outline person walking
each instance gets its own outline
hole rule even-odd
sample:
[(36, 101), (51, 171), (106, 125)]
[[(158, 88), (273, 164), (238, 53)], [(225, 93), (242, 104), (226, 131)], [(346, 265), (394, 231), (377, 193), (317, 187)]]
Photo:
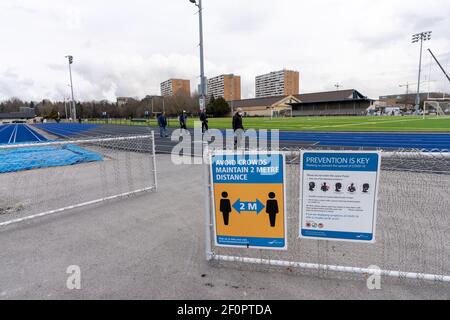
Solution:
[(236, 113), (235, 114), (232, 119), (232, 126), (235, 134), (234, 143), (235, 147), (240, 146), (242, 137), (244, 132), (244, 129), (242, 115), (242, 109), (238, 108)]
[(166, 133), (167, 122), (167, 118), (165, 112), (164, 112), (160, 114), (157, 119), (160, 130), (160, 137), (167, 137), (168, 135)]
[(188, 130), (187, 129), (186, 123), (187, 117), (186, 112), (184, 109), (183, 111), (180, 115), (179, 117), (180, 129)]
[(202, 133), (204, 133), (209, 130), (208, 126), (208, 122), (207, 117), (205, 110), (202, 110), (200, 114), (200, 120), (202, 124)]

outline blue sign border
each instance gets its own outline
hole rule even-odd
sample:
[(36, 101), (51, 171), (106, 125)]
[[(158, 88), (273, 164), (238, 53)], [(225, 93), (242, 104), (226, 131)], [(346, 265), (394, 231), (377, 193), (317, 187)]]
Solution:
[(245, 237), (225, 236), (217, 235), (216, 238), (218, 244), (230, 246), (254, 247), (280, 248), (285, 248), (285, 238), (263, 238), (249, 237)]
[[(212, 155), (211, 162), (213, 183), (228, 184), (226, 183), (235, 184), (241, 184), (245, 183), (252, 184), (282, 184), (284, 180), (284, 157), (282, 153), (255, 154), (251, 154), (216, 155)], [(233, 168), (237, 168), (236, 175), (236, 179), (232, 180), (221, 180), (217, 179), (218, 175), (223, 174), (223, 172), (216, 172), (221, 168)], [(231, 165), (227, 164), (221, 165), (217, 164), (218, 160), (222, 160), (230, 162), (235, 161), (236, 163), (240, 161), (249, 161), (268, 160), (268, 164), (258, 165), (259, 164), (251, 165)], [(280, 170), (274, 174), (262, 174), (258, 172), (258, 168), (270, 168), (275, 166)], [(242, 172), (244, 172), (246, 176), (246, 180), (239, 180), (237, 179)], [(272, 162), (277, 155), (276, 164)], [(234, 175), (233, 172), (226, 173), (224, 174)]]
[[(222, 152), (218, 152), (210, 155), (211, 193), (212, 201), (214, 229), (215, 241), (216, 246), (235, 248), (264, 249), (273, 250), (287, 250), (287, 209), (286, 198), (285, 169), (285, 154), (281, 151), (269, 151), (265, 152), (249, 151), (244, 153), (226, 152)], [(283, 185), (284, 219), (284, 233), (283, 238), (248, 237), (231, 236), (217, 235), (216, 223), (215, 218), (216, 218), (214, 198), (214, 184), (223, 184), (227, 182), (215, 180), (213, 171), (215, 163), (214, 158), (217, 157), (227, 159), (240, 157), (241, 159), (244, 155), (247, 158), (270, 158), (278, 155), (278, 166), (280, 169), (277, 174), (264, 175), (262, 179), (253, 180), (249, 182), (234, 181), (229, 183), (235, 184), (250, 183), (255, 184), (259, 183), (264, 184), (279, 184)], [(274, 181), (274, 176), (276, 177), (275, 182)]]
[[(378, 154), (374, 153), (360, 153), (354, 152), (348, 153), (338, 152), (334, 153), (320, 152), (305, 152), (302, 158), (303, 170), (333, 171), (365, 171), (378, 172)], [(305, 160), (308, 158), (315, 158), (319, 160), (322, 160), (326, 158), (336, 160), (335, 163), (321, 163), (320, 161), (313, 163), (309, 163)], [(363, 162), (358, 162), (358, 160), (363, 160), (369, 159), (367, 164)]]
[(307, 237), (325, 238), (328, 239), (330, 238), (335, 239), (345, 239), (349, 240), (368, 241), (373, 241), (373, 233), (344, 232), (332, 231), (323, 230), (301, 229), (302, 236)]

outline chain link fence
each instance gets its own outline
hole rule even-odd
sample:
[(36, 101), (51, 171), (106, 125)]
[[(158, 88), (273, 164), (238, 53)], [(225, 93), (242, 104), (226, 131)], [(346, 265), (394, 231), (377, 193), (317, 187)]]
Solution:
[[(286, 177), (287, 251), (281, 251), (241, 248), (218, 247), (211, 241), (205, 245), (212, 250), (207, 256), (213, 264), (219, 267), (231, 267), (241, 269), (280, 271), (318, 276), (327, 278), (332, 276), (341, 278), (360, 279), (361, 274), (374, 274), (373, 265), (382, 270), (381, 274), (395, 277), (399, 281), (409, 278), (439, 282), (442, 286), (450, 280), (450, 154), (438, 152), (423, 152), (419, 150), (406, 150), (382, 153), (381, 174), (379, 184), (376, 243), (373, 244), (304, 239), (299, 238), (300, 168), (300, 149), (284, 149), (286, 156)], [(207, 214), (207, 241), (214, 238), (214, 228), (209, 222)], [(205, 170), (205, 177), (210, 181), (209, 170)], [(210, 201), (206, 206), (213, 213)]]
[(0, 157), (5, 159), (0, 169), (0, 227), (67, 210), (148, 191), (155, 191), (157, 186), (154, 136), (153, 131), (151, 135), (131, 135), (119, 137), (105, 137), (85, 138), (81, 140), (59, 141), (35, 144), (11, 145), (0, 146)]

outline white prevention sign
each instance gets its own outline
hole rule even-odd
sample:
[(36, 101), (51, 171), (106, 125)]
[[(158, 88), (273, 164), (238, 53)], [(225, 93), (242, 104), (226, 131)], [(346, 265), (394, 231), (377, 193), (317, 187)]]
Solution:
[(300, 237), (312, 239), (374, 243), (375, 237), (377, 202), (378, 187), (381, 159), (381, 152), (339, 151), (302, 151), (301, 155), (300, 196)]

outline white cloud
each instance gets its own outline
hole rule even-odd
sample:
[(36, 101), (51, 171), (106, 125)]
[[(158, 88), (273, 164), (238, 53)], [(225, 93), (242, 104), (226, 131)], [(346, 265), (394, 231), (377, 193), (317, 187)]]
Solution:
[[(449, 67), (450, 40), (448, 32), (450, 25), (450, 3), (445, 0), (433, 0), (426, 4), (418, 0), (348, 0), (344, 1), (330, 0), (303, 1), (291, 0), (231, 0), (225, 1), (203, 0), (204, 8), (206, 70), (208, 78), (225, 72), (242, 75), (242, 95), (247, 98), (254, 95), (254, 77), (259, 74), (284, 68), (298, 69), (301, 74), (301, 91), (306, 92), (334, 89), (333, 85), (337, 82), (348, 88), (355, 88), (372, 97), (398, 92), (400, 83), (417, 81), (418, 46), (410, 43), (411, 34), (433, 29), (433, 40), (426, 44), (434, 50), (445, 66)], [(69, 94), (67, 63), (64, 56), (70, 53), (76, 58), (73, 65), (75, 94), (78, 99), (112, 99), (116, 96), (133, 96), (142, 97), (148, 94), (159, 94), (159, 83), (171, 77), (191, 78), (191, 89), (196, 90), (198, 81), (198, 20), (195, 7), (186, 0), (151, 1), (135, 0), (120, 2), (101, 0), (92, 1), (46, 0), (2, 0), (0, 4), (0, 42), (2, 46), (0, 53), (0, 99), (16, 96), (26, 99), (61, 99)], [(431, 89), (450, 91), (450, 87), (437, 67), (433, 65), (431, 78), (438, 80)], [(424, 73), (427, 78), (429, 58), (424, 55)]]

